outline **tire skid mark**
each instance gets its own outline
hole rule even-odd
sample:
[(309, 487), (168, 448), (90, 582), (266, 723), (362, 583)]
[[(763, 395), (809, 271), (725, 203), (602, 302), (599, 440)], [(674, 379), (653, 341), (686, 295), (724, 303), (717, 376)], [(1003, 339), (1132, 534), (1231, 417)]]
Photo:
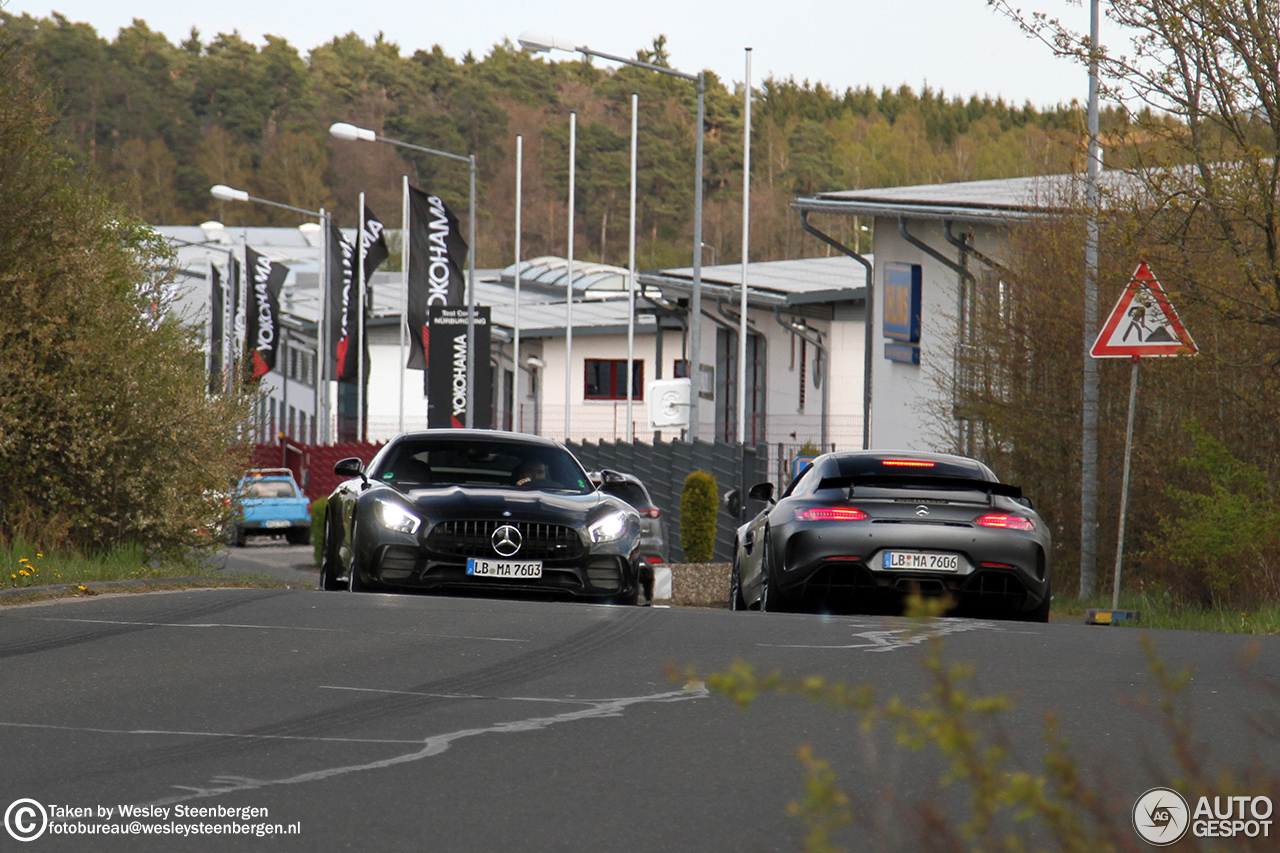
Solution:
[[(44, 653), (135, 633), (153, 630), (160, 624), (138, 623), (111, 624), (104, 626), (87, 628), (57, 637), (0, 644), (0, 660), (26, 655)], [(234, 610), (248, 603), (254, 603), (289, 594), (289, 590), (265, 590), (248, 593), (240, 592), (221, 601), (204, 601), (167, 611), (161, 618), (166, 622), (172, 623)], [(40, 618), (6, 614), (0, 617), (0, 624), (5, 620), (32, 621)]]
[[(408, 687), (402, 693), (373, 695), (337, 708), (304, 714), (249, 730), (243, 734), (267, 737), (309, 736), (332, 731), (342, 732), (352, 726), (423, 711), (455, 700), (437, 694), (473, 694), (506, 684), (528, 681), (566, 666), (585, 656), (620, 643), (657, 615), (646, 609), (637, 609), (595, 619), (590, 625), (544, 648), (530, 650), (482, 669)], [(127, 756), (90, 761), (77, 768), (73, 774), (49, 782), (65, 783), (113, 774), (121, 770), (135, 771), (221, 757), (254, 749), (252, 740), (222, 741), (155, 748)]]

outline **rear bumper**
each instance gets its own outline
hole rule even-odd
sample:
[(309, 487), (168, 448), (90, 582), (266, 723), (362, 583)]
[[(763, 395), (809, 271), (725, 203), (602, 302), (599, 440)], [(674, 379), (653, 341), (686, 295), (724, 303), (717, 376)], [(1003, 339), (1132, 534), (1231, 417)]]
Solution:
[[(841, 525), (799, 522), (781, 527), (774, 541), (782, 543), (774, 557), (776, 589), (784, 599), (797, 602), (833, 602), (875, 595), (903, 596), (915, 591), (928, 595), (950, 595), (962, 604), (997, 607), (1006, 611), (1023, 612), (1032, 610), (1049, 595), (1049, 543), (1036, 534), (963, 525), (939, 525), (900, 523)], [(954, 571), (885, 569), (883, 553), (896, 550), (959, 555), (961, 565)]]

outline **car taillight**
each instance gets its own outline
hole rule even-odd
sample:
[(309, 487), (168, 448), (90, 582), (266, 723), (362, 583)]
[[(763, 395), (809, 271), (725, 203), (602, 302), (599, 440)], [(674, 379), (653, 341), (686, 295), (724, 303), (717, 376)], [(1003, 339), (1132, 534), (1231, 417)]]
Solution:
[(880, 461), (883, 466), (896, 467), (928, 468), (935, 467), (935, 463), (931, 461), (915, 460), (889, 459)]
[(1036, 527), (1031, 519), (1016, 515), (988, 514), (975, 520), (976, 524), (986, 527), (1026, 531), (1033, 531)]
[(647, 514), (651, 518), (660, 518), (660, 510), (655, 507), (646, 511), (646, 513), (641, 514)]
[(812, 507), (796, 511), (795, 515), (797, 520), (802, 521), (854, 521), (866, 519), (867, 514), (856, 508), (826, 507)]

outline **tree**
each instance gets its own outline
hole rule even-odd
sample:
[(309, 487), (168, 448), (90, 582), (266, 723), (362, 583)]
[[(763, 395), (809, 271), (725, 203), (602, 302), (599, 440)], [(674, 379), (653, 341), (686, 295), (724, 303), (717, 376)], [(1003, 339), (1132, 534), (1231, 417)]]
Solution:
[(231, 446), (248, 408), (242, 395), (207, 398), (204, 355), (193, 333), (168, 312), (173, 298), (165, 248), (153, 233), (55, 150), (49, 99), (16, 44), (0, 45), (0, 208), (0, 333), (0, 540), (20, 536), (44, 546), (97, 550), (132, 541), (154, 552), (186, 555), (192, 545), (209, 544), (208, 526), (217, 513), (217, 493), (225, 491), (244, 462)]
[[(1166, 270), (1205, 266), (1196, 262), (1217, 257), (1221, 274), (1176, 280), (1180, 290), (1227, 316), (1280, 331), (1280, 6), (1273, 0), (1111, 0), (1107, 14), (1130, 38), (1128, 54), (1101, 47), (1096, 53), (1108, 96), (1129, 122), (1111, 134), (1109, 141), (1136, 167), (1132, 173), (1143, 186), (1139, 203), (1158, 213), (1150, 221), (1150, 234), (1159, 241)], [(1047, 41), (1059, 52), (1087, 62), (1091, 55), (1088, 37), (1047, 16), (1023, 17), (1004, 0), (987, 0), (993, 6), (1014, 18), (1025, 30)], [(1280, 365), (1280, 345), (1273, 340), (1268, 352), (1274, 364)], [(1187, 239), (1199, 232), (1205, 239)]]

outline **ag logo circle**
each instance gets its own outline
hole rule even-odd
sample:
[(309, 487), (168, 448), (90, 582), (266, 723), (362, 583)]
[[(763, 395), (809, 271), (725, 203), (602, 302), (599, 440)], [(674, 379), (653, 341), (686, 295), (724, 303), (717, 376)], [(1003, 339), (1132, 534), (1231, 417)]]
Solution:
[(48, 816), (43, 806), (35, 800), (23, 798), (15, 801), (9, 806), (4, 815), (4, 827), (14, 839), (23, 842), (34, 840), (42, 835), (48, 826)]
[(1167, 846), (1180, 840), (1186, 833), (1190, 823), (1190, 813), (1185, 799), (1176, 791), (1162, 786), (1149, 790), (1139, 797), (1133, 806), (1132, 821), (1135, 830), (1143, 840), (1155, 846)]

